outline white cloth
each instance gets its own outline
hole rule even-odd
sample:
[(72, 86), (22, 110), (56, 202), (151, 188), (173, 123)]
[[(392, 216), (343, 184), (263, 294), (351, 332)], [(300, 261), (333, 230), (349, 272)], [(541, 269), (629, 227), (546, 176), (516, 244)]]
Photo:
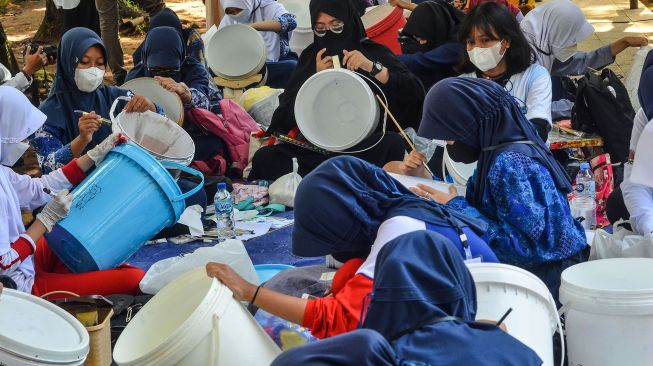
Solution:
[(379, 228), (377, 234), (376, 238), (371, 248), (370, 253), (364, 262), (355, 273), (364, 275), (371, 279), (374, 278), (375, 263), (378, 255), (381, 250), (387, 243), (401, 235), (420, 230), (426, 230), (426, 225), (424, 221), (405, 216), (396, 216), (384, 221)]
[(555, 59), (554, 52), (578, 44), (590, 36), (594, 31), (594, 27), (588, 22), (580, 8), (570, 0), (554, 0), (538, 6), (524, 17), (520, 24), (522, 30), (531, 44), (535, 48), (539, 65), (544, 66), (550, 73)]
[[(510, 80), (505, 87), (506, 91), (518, 100), (519, 105), (525, 105), (527, 109), (526, 116), (529, 120), (537, 118), (547, 120), (551, 125), (552, 121), (551, 115), (552, 91), (551, 77), (545, 68), (537, 64), (533, 64), (523, 72), (511, 76)], [(462, 77), (478, 78), (476, 72), (460, 75)]]
[(13, 77), (12, 78), (11, 73), (4, 65), (0, 64), (0, 84), (6, 86), (14, 87), (22, 92), (25, 92), (32, 82), (23, 72), (20, 72)]
[[(225, 0), (221, 2), (223, 9), (232, 8), (245, 9), (251, 11), (250, 23), (255, 23), (267, 20), (271, 20), (284, 14), (289, 13), (283, 5), (274, 0)], [(279, 34), (272, 32), (259, 32), (262, 36), (266, 44), (267, 50), (267, 62), (277, 62), (280, 57), (281, 47)], [(218, 27), (220, 29), (228, 25), (239, 24), (229, 16), (225, 14)], [(234, 40), (236, 43), (238, 40)]]
[[(649, 186), (632, 182), (631, 177), (632, 165), (626, 163), (624, 175), (624, 180), (621, 185), (621, 189), (625, 204), (630, 214), (630, 221), (634, 232), (643, 235), (653, 232), (653, 188)], [(630, 150), (636, 151), (642, 132), (649, 122), (641, 107), (634, 118), (634, 124), (631, 136), (630, 146)], [(636, 154), (635, 156), (635, 162), (642, 161)], [(647, 143), (653, 143), (653, 140)]]
[[(49, 196), (43, 192), (43, 187), (47, 187), (54, 191), (69, 187), (70, 184), (61, 171), (36, 179), (14, 173), (9, 167), (0, 166), (0, 256), (8, 253), (11, 249), (11, 244), (17, 240), (25, 231), (22, 221), (21, 208), (32, 209), (41, 206), (49, 200)], [(11, 87), (0, 86), (0, 143), (22, 141), (41, 127), (46, 120), (46, 116), (33, 106), (21, 92)], [(18, 265), (0, 273), (11, 277), (18, 285), (21, 291), (31, 292), (34, 276), (33, 261), (29, 258)]]
[(80, 4), (81, 0), (53, 0), (54, 3), (57, 9), (61, 9), (68, 10), (76, 8), (79, 4)]

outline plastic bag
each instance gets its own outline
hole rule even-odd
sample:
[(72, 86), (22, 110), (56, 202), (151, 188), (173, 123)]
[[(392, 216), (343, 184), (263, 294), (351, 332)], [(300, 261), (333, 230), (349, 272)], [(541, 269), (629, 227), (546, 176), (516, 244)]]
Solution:
[(638, 92), (641, 75), (644, 63), (649, 51), (653, 50), (653, 46), (644, 46), (637, 51), (633, 57), (632, 65), (630, 71), (627, 76), (624, 83), (629, 95), (633, 109), (637, 112), (640, 107), (638, 96)]
[(623, 227), (624, 221), (618, 221), (614, 226), (614, 232), (611, 234), (601, 229), (597, 230), (592, 243), (590, 256), (589, 260), (594, 260), (616, 258), (653, 258), (653, 235), (649, 234), (645, 236), (638, 235)]
[(296, 191), (302, 179), (302, 178), (298, 173), (298, 163), (296, 158), (293, 158), (293, 172), (285, 175), (281, 177), (269, 186), (269, 190), (270, 202), (282, 204), (288, 207), (294, 207), (294, 199)]
[(426, 161), (430, 161), (435, 152), (435, 151), (438, 146), (438, 144), (432, 140), (418, 136), (413, 128), (408, 128), (404, 130), (407, 135), (413, 142), (417, 150), (422, 153), (426, 155)]
[(259, 284), (260, 282), (250, 258), (247, 253), (241, 240), (227, 240), (212, 247), (208, 247), (200, 248), (182, 257), (177, 257), (169, 258), (159, 261), (152, 265), (140, 283), (140, 288), (143, 293), (154, 295), (168, 284), (180, 276), (198, 267), (203, 267), (209, 262), (214, 262), (226, 264), (230, 266), (242, 277), (250, 283)]

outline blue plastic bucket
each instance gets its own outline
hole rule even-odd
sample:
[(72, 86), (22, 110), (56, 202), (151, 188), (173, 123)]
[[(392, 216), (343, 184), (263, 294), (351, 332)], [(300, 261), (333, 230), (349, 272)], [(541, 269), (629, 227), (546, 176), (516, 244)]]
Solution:
[[(46, 237), (48, 243), (54, 252), (72, 272), (85, 272), (115, 268), (129, 258), (148, 240), (161, 230), (177, 222), (185, 209), (184, 199), (199, 191), (203, 185), (203, 175), (197, 171), (177, 163), (167, 162), (160, 163), (143, 149), (131, 143), (127, 143), (116, 147), (109, 153), (104, 161), (77, 187), (73, 190), (73, 201), (69, 215), (58, 223)], [(194, 189), (184, 194), (164, 166), (179, 169), (202, 178), (202, 182)]]
[(258, 276), (261, 283), (266, 282), (272, 278), (277, 274), (285, 270), (295, 268), (295, 266), (283, 264), (260, 264), (254, 266), (256, 272)]

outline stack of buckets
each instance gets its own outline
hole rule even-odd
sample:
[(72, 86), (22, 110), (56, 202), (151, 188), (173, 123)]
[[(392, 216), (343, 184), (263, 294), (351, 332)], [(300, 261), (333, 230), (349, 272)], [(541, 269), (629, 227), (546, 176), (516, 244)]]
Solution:
[(400, 44), (398, 40), (399, 30), (405, 26), (406, 20), (402, 9), (388, 4), (384, 4), (370, 9), (361, 17), (368, 37), (374, 41), (387, 47), (394, 53), (398, 55), (402, 53)]

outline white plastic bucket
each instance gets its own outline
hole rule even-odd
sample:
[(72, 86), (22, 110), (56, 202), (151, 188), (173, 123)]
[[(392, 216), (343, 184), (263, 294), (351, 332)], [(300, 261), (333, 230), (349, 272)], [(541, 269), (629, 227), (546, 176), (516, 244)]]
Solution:
[(279, 349), (241, 304), (233, 298), (231, 291), (217, 280), (207, 276), (203, 266), (181, 276), (164, 288), (142, 308), (127, 326), (116, 343), (113, 354), (115, 362), (122, 366), (158, 366), (163, 365), (196, 366), (235, 366), (239, 365), (258, 366), (267, 366), (281, 353)]
[(279, 3), (283, 5), (288, 12), (296, 16), (297, 27), (292, 31), (290, 39), (290, 47), (292, 51), (300, 55), (306, 47), (313, 43), (314, 38), (311, 23), (309, 4), (309, 0), (279, 0)]
[(289, 45), (292, 51), (296, 53), (297, 55), (301, 55), (306, 48), (313, 43), (314, 39), (314, 34), (312, 28), (298, 28), (293, 31), (291, 36)]
[(294, 107), (297, 124), (304, 137), (313, 144), (324, 149), (336, 152), (345, 150), (354, 146), (366, 139), (377, 127), (380, 115), (379, 108), (374, 94), (368, 84), (359, 75), (344, 69), (329, 69), (316, 74), (309, 78), (302, 86), (297, 95)]
[(455, 184), (465, 187), (469, 179), (473, 175), (475, 170), (477, 166), (477, 162), (466, 164), (453, 161), (450, 157), (446, 148), (444, 149), (443, 164), (443, 176), (446, 176), (447, 171), (452, 178)]
[(52, 303), (26, 293), (8, 289), (4, 289), (0, 297), (0, 365), (23, 366), (44, 366), (48, 365), (67, 366), (75, 366), (84, 364), (89, 351), (89, 334), (79, 321), (67, 312)]
[(183, 125), (184, 117), (184, 109), (183, 104), (178, 94), (169, 91), (161, 86), (158, 81), (152, 78), (143, 77), (130, 80), (122, 85), (121, 88), (132, 91), (134, 94), (144, 96), (162, 108), (168, 118), (180, 125)]
[(267, 55), (266, 45), (260, 33), (248, 25), (238, 24), (223, 27), (209, 37), (208, 46), (205, 53), (208, 65), (216, 75), (225, 79), (234, 80), (246, 79), (260, 72), (265, 64)]
[(476, 319), (499, 320), (509, 308), (514, 309), (504, 321), (510, 334), (535, 351), (542, 360), (544, 366), (554, 366), (552, 339), (557, 327), (562, 332), (555, 303), (545, 284), (533, 274), (517, 267), (496, 263), (469, 263), (468, 267), (474, 279), (476, 287), (478, 308)]
[(570, 366), (593, 365), (650, 365), (653, 359), (653, 348), (650, 344), (653, 339), (653, 258), (620, 258), (592, 261), (579, 264), (566, 269), (562, 274), (560, 292), (561, 310), (565, 315), (565, 326), (567, 337), (568, 358)]

